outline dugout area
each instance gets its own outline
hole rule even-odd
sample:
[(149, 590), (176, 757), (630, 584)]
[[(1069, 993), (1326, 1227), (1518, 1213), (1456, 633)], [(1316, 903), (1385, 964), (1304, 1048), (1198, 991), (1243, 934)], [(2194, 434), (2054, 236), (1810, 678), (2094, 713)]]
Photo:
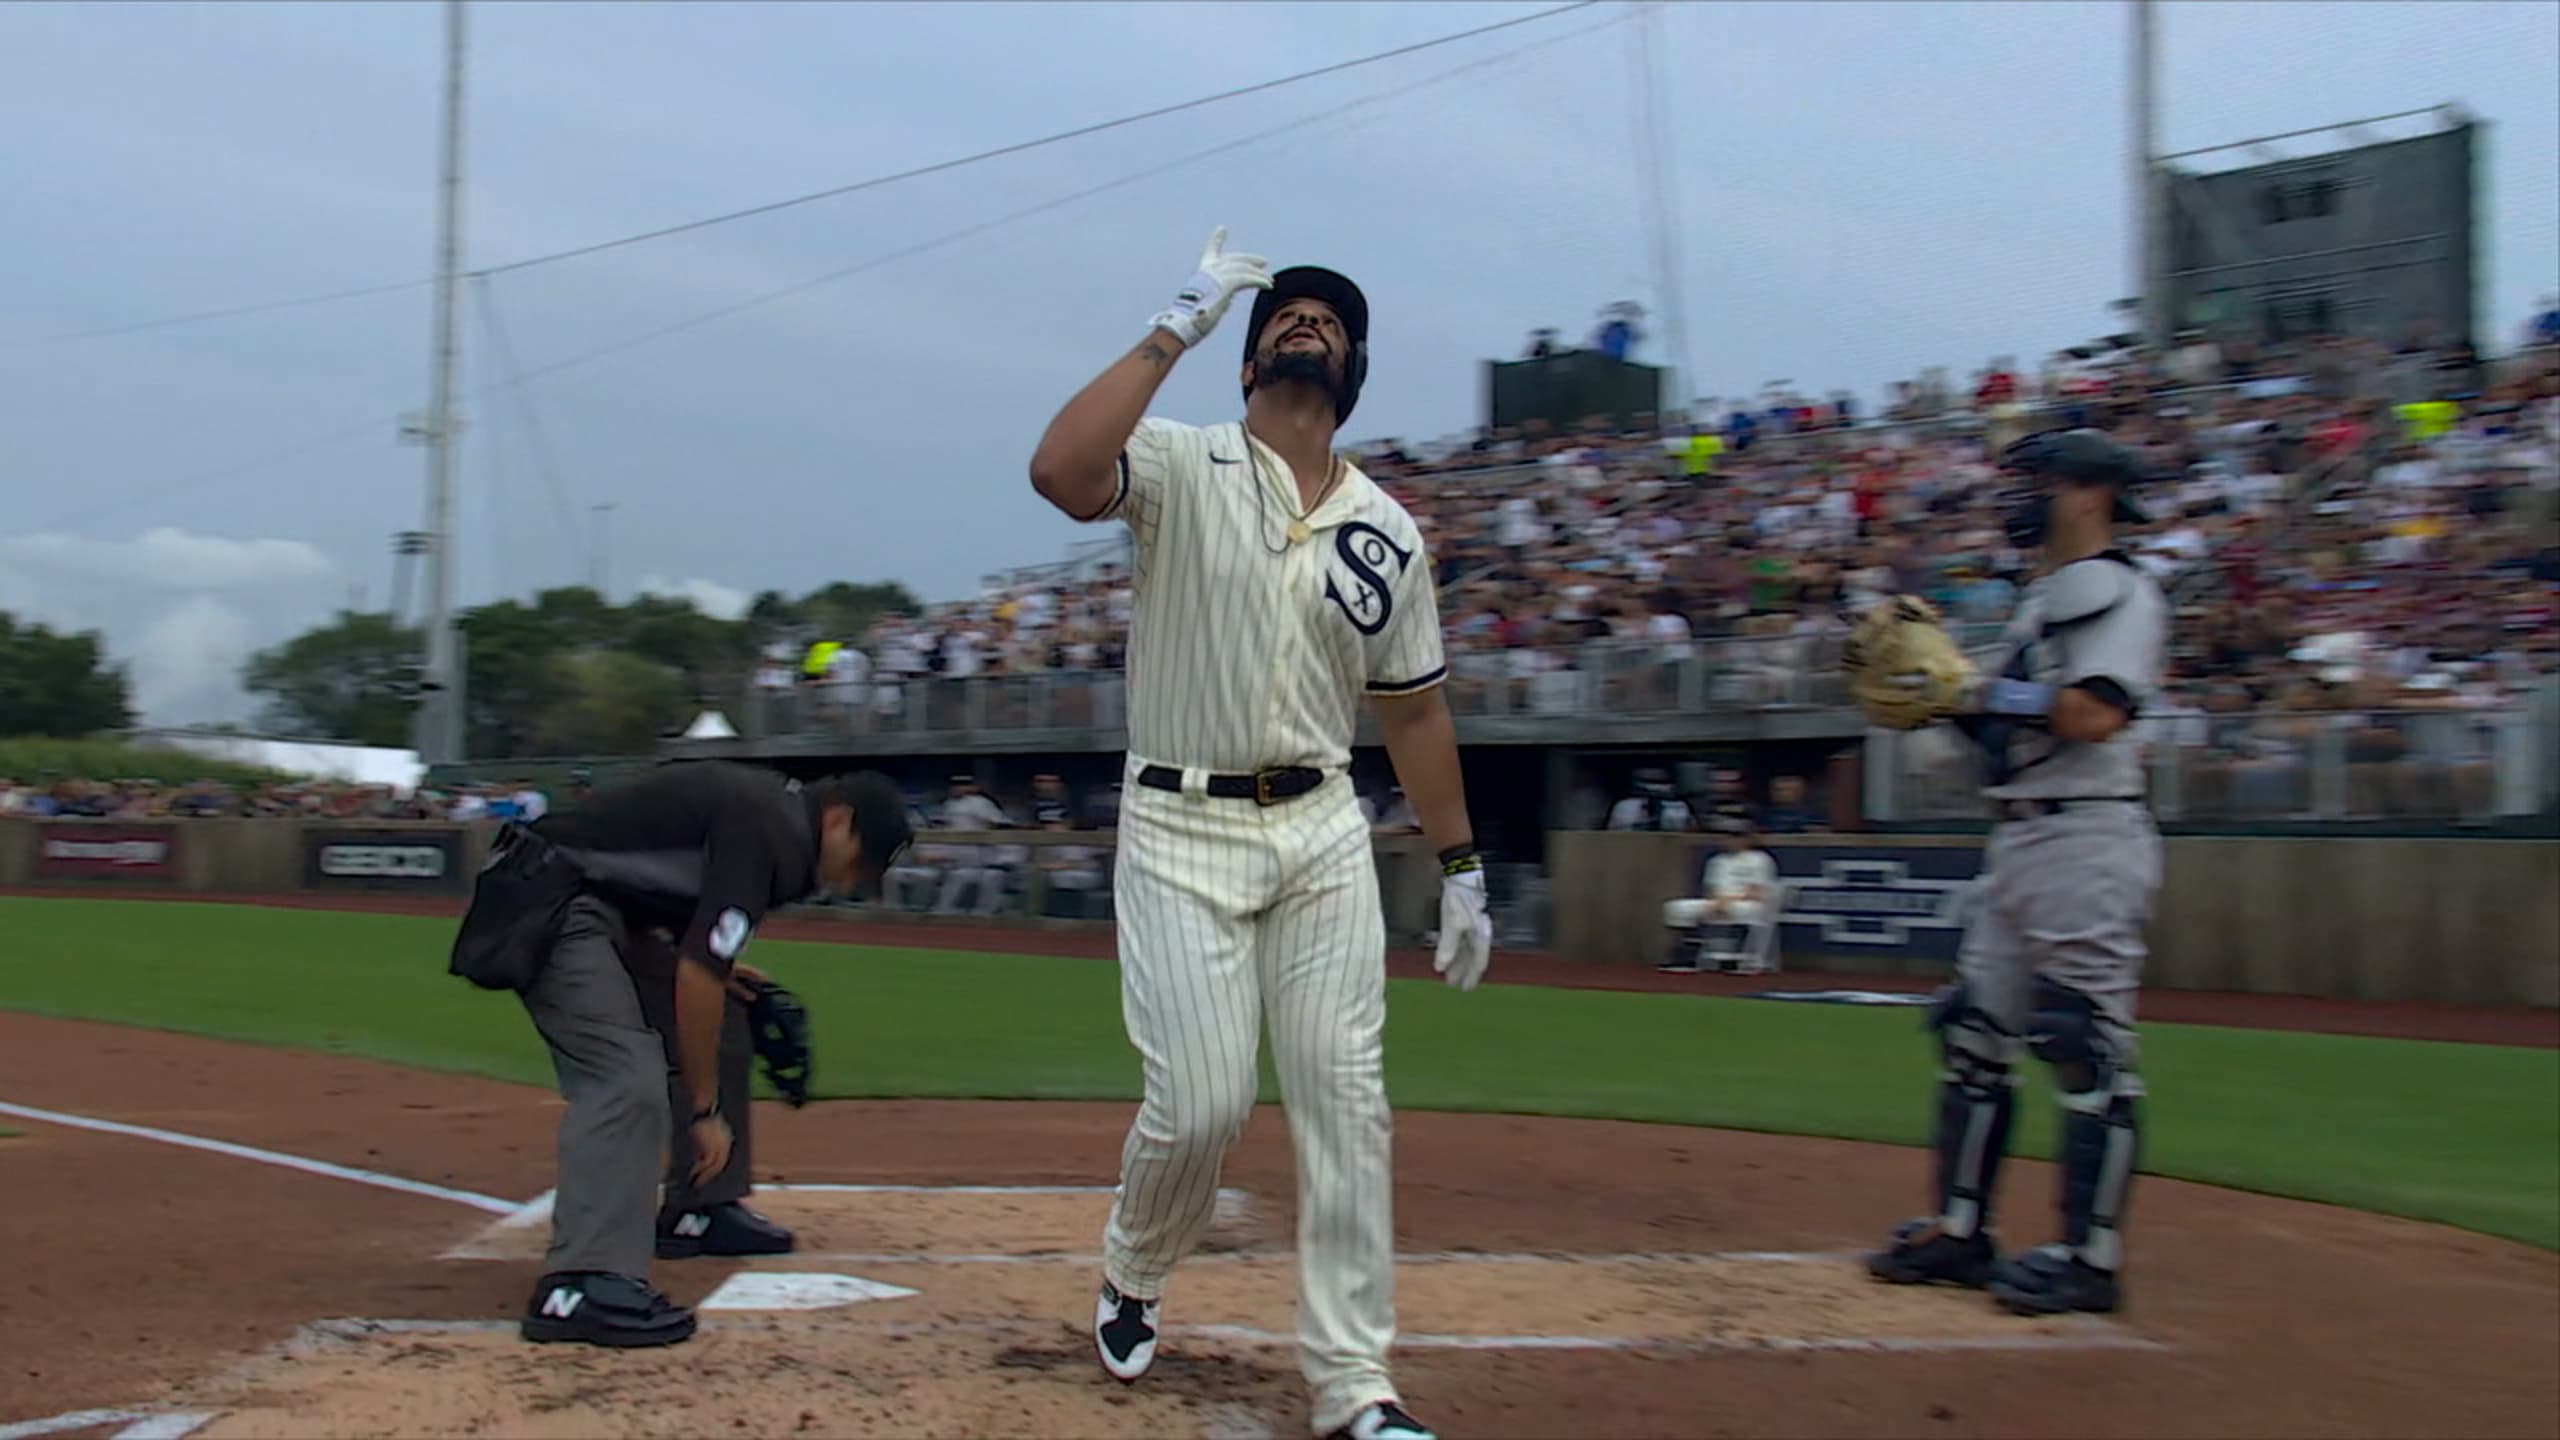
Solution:
[[(762, 1205), (801, 1228), (804, 1253), (769, 1262), (661, 1264), (660, 1283), (705, 1311), (696, 1342), (657, 1353), (524, 1346), (512, 1334), (540, 1242), (556, 1098), (534, 1087), (159, 1032), (0, 1014), (0, 1094), (16, 1236), (1, 1332), (13, 1366), (0, 1393), (0, 1438), (64, 1435), (1304, 1435), (1306, 1414), (1290, 1347), (1290, 1169), (1281, 1115), (1260, 1110), (1228, 1170), (1215, 1237), (1168, 1297), (1166, 1357), (1138, 1387), (1108, 1381), (1088, 1357), (1092, 1264), (1126, 1105), (862, 1100), (758, 1112)], [(1907, 1148), (1615, 1122), (1407, 1113), (1398, 1116), (1400, 1377), (1417, 1409), (1450, 1436), (1997, 1435), (2107, 1434), (2548, 1435), (2560, 1413), (2560, 1255), (2466, 1231), (2145, 1177), (2133, 1309), (2117, 1320), (2017, 1321), (1964, 1292), (1894, 1290), (1864, 1282), (1849, 1257), (1921, 1188), (1920, 1156)], [(2021, 1162), (2009, 1185), (2018, 1226), (2041, 1227), (2051, 1171)]]

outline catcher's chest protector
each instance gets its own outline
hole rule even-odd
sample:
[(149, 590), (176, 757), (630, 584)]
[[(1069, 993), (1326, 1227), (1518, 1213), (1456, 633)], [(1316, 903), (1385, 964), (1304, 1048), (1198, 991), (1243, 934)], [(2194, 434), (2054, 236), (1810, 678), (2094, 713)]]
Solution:
[[(2118, 551), (2069, 564), (2030, 585), (2004, 636), (2009, 648), (2000, 675), (2059, 687), (2104, 679), (2122, 687), (2138, 711), (2157, 691), (2165, 656), (2166, 602), (2155, 583)], [(1986, 783), (1993, 793), (2005, 798), (2133, 796), (2144, 792), (2139, 755), (2123, 736), (2100, 745), (2064, 741), (2037, 727), (1989, 719), (1971, 727), (1986, 756)]]

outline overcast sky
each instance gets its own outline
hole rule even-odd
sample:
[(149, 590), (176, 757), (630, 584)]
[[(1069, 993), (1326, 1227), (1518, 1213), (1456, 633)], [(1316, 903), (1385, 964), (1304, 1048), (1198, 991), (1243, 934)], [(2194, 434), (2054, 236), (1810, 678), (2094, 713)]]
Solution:
[[(1481, 360), (1508, 356), (1540, 324), (1581, 336), (1602, 304), (1659, 298), (1638, 173), (1629, 26), (1569, 37), (1624, 10), (1601, 7), (922, 180), (498, 277), (466, 295), (459, 571), (463, 604), (587, 578), (594, 506), (609, 504), (608, 588), (679, 588), (717, 609), (757, 590), (895, 577), (935, 600), (1089, 538), (1031, 494), (1023, 463), (1056, 405), (1139, 336), (1221, 223), (1235, 248), (1344, 269), (1371, 294), (1373, 379), (1345, 438), (1448, 436), (1477, 423)], [(6, 4), (0, 14), (0, 370), (0, 609), (107, 633), (157, 723), (243, 718), (240, 659), (350, 603), (390, 603), (393, 532), (422, 523), (425, 461), (390, 422), (428, 396), (429, 289), (81, 341), (46, 337), (315, 292), (415, 280), (432, 272), (442, 10), (434, 4)], [(2131, 291), (2125, 5), (1881, 3), (1672, 5), (1661, 23), (1693, 394), (1745, 394), (1773, 377), (1873, 396), (1930, 363), (1964, 375), (1994, 353), (2033, 357), (2113, 328), (2106, 303)], [(465, 265), (492, 266), (998, 147), (1535, 11), (1494, 4), (1125, 5), (505, 4), (471, 6)], [(2160, 144), (2171, 151), (2459, 99), (2488, 119), (2482, 321), (2503, 342), (2560, 279), (2560, 4), (2165, 4)], [(548, 367), (1262, 131), (1274, 137), (509, 388), (506, 366)], [(1196, 423), (1233, 417), (1241, 311), (1172, 380), (1158, 408)], [(1543, 48), (1416, 90), (1426, 78), (1530, 44)]]

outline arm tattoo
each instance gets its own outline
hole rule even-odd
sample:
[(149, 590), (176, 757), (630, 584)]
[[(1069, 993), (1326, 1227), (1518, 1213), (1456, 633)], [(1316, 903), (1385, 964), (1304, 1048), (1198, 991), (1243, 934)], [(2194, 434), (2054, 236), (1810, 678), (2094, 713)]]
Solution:
[(1139, 345), (1136, 353), (1157, 366), (1168, 366), (1173, 358), (1172, 353), (1158, 341), (1150, 338)]

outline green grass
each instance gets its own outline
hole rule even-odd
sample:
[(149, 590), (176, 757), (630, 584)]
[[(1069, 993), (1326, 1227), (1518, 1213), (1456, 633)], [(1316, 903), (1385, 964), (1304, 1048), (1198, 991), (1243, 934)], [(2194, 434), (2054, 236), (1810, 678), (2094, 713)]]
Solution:
[(0, 777), (12, 777), (25, 784), (49, 783), (49, 776), (89, 780), (145, 779), (165, 784), (182, 784), (208, 778), (243, 787), (253, 787), (291, 778), (286, 772), (199, 755), (170, 746), (143, 746), (116, 739), (55, 739), (28, 737), (0, 737)]
[[(2560, 1248), (2560, 1051), (2155, 1024), (2145, 1028), (2146, 1171), (2403, 1215)], [(1390, 988), (1389, 1085), (1399, 1107), (1632, 1119), (1923, 1144), (1933, 1057), (1912, 1011), (1494, 986), (1461, 996), (1434, 982), (1395, 982)], [(163, 1028), (548, 1084), (548, 1059), (516, 1004), (444, 974), (451, 921), (213, 905), (0, 899), (0, 1008)], [(804, 995), (818, 1025), (816, 1074), (821, 1095), (1135, 1100), (1139, 1068), (1122, 1035), (1115, 968), (1103, 961), (765, 942), (755, 959)], [(2031, 1075), (2015, 1150), (2051, 1154), (2051, 1106)]]

